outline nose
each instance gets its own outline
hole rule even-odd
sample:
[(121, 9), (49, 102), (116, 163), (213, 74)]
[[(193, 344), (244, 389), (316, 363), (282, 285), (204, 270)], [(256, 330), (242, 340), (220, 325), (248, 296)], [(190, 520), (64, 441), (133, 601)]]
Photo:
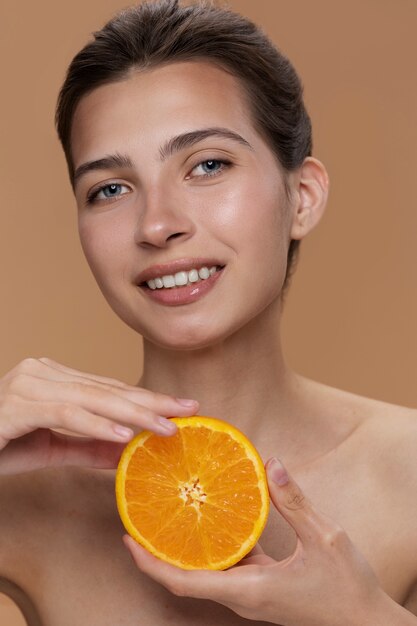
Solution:
[(135, 241), (137, 245), (144, 247), (165, 247), (170, 240), (183, 238), (185, 240), (191, 236), (195, 230), (194, 224), (184, 204), (184, 199), (180, 199), (177, 195), (168, 189), (154, 188), (143, 194), (141, 200), (141, 204), (135, 232)]

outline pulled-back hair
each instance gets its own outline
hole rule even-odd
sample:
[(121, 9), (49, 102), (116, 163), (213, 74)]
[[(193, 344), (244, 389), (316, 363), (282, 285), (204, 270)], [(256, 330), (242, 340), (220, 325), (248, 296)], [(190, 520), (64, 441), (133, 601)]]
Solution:
[[(70, 139), (72, 122), (75, 110), (82, 97), (102, 85), (126, 79), (132, 70), (152, 69), (166, 64), (183, 61), (209, 61), (238, 78), (246, 95), (254, 126), (272, 150), (281, 167), (288, 172), (299, 167), (312, 150), (311, 122), (303, 102), (303, 90), (299, 77), (290, 62), (272, 43), (261, 29), (248, 19), (226, 8), (213, 5), (210, 1), (204, 0), (189, 6), (179, 6), (179, 0), (156, 0), (131, 7), (119, 13), (100, 30), (94, 33), (94, 40), (88, 43), (72, 60), (59, 94), (56, 111), (56, 128), (65, 153), (72, 186), (74, 181), (74, 165), (72, 160)], [(299, 241), (292, 240), (289, 245), (286, 283), (294, 264)]]

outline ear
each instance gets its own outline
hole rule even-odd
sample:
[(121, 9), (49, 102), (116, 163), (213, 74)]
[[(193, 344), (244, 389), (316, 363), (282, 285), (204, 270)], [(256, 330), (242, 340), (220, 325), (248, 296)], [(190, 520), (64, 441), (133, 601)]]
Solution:
[(312, 157), (307, 157), (296, 173), (293, 190), (294, 194), (292, 223), (290, 235), (291, 239), (300, 240), (304, 238), (318, 223), (323, 215), (327, 200), (329, 185), (329, 180), (327, 172), (323, 164), (318, 160)]

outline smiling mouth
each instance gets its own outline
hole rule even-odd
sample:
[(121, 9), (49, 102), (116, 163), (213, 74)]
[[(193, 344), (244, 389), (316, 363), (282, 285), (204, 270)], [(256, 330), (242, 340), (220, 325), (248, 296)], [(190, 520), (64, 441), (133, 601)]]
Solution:
[(174, 275), (166, 275), (140, 283), (138, 286), (151, 291), (177, 290), (181, 290), (196, 284), (203, 282), (208, 279), (213, 275), (224, 269), (225, 265), (220, 265), (209, 268), (205, 267), (198, 270), (182, 271), (178, 272)]

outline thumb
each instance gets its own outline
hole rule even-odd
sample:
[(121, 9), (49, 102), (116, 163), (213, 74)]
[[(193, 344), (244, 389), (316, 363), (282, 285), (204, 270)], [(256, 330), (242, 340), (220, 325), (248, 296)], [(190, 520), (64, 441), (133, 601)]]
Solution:
[(281, 514), (293, 528), (303, 544), (305, 544), (315, 540), (323, 524), (322, 523), (321, 515), (317, 512), (309, 500), (303, 493), (298, 484), (294, 481), (280, 461), (275, 458), (270, 458), (266, 464), (266, 468), (270, 495), (274, 505)]

